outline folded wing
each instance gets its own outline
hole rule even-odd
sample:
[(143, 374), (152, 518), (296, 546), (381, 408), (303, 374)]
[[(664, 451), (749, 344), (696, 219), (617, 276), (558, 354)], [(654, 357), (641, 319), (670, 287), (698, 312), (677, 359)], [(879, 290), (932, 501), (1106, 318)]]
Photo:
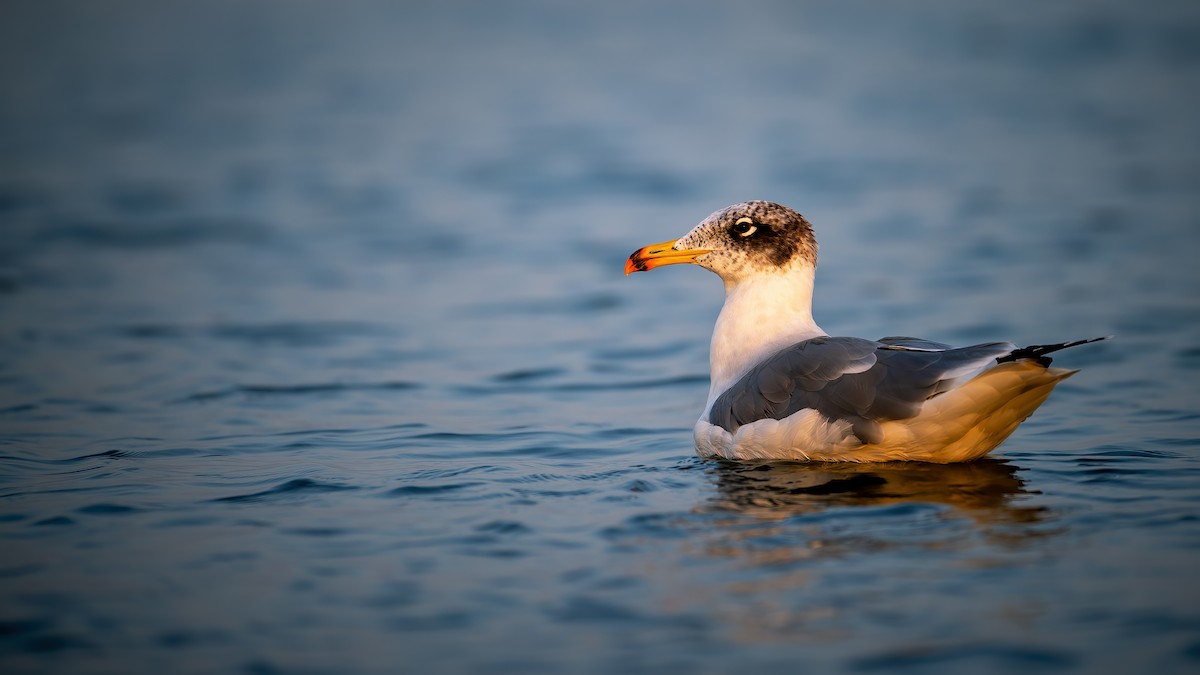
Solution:
[(1017, 349), (1011, 342), (997, 342), (958, 348), (915, 338), (891, 337), (876, 341), (847, 337), (817, 337), (792, 345), (756, 366), (716, 399), (709, 413), (709, 422), (732, 433), (740, 427), (762, 419), (783, 419), (804, 409), (814, 409), (831, 420), (845, 420), (862, 443), (879, 442), (881, 421), (916, 417), (925, 401), (954, 387), (961, 377), (984, 368)]

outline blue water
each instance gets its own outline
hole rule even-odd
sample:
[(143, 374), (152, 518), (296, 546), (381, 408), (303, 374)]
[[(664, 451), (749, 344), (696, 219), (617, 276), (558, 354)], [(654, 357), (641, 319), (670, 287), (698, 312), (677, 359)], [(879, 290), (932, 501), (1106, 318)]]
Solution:
[[(1200, 12), (1194, 3), (847, 3), (735, 2), (499, 3), (117, 2), (4, 3), (0, 16), (0, 671), (251, 673), (1197, 672), (1200, 666), (1200, 272)], [(673, 268), (622, 278), (623, 259), (634, 248), (680, 235), (713, 210), (752, 197), (788, 203), (813, 221), (821, 246), (816, 319), (834, 334), (1037, 343), (1115, 334), (1117, 339), (1064, 352), (1055, 363), (1082, 370), (988, 460), (968, 465), (735, 465), (696, 459), (689, 431), (707, 395), (707, 337), (722, 297), (718, 279), (697, 268)]]

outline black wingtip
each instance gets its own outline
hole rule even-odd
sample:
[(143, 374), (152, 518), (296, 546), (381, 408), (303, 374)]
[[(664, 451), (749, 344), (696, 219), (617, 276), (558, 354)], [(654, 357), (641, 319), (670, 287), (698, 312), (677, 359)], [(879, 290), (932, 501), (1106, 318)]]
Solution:
[(1047, 345), (1033, 345), (1020, 348), (1005, 356), (999, 358), (996, 360), (1000, 363), (1025, 359), (1031, 359), (1044, 366), (1050, 365), (1052, 360), (1045, 355), (1072, 347), (1107, 340), (1113, 338), (1112, 335)]

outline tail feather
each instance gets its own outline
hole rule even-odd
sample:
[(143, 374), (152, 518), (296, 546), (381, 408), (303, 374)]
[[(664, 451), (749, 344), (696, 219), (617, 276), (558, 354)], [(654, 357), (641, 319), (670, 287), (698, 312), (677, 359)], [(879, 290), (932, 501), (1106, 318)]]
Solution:
[(1064, 349), (1080, 345), (1111, 339), (1114, 336), (1105, 336), (1101, 337), (1046, 345), (1033, 345), (1020, 348), (1005, 356), (999, 358), (996, 360), (1000, 363), (1025, 359), (1031, 359), (1044, 366), (1050, 365), (1051, 359), (1045, 355)]

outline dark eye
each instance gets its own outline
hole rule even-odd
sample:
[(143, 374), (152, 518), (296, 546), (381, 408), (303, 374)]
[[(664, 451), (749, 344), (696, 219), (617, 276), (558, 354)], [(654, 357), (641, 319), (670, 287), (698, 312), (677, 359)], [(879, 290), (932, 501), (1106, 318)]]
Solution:
[(732, 230), (739, 236), (744, 238), (752, 236), (757, 231), (758, 227), (750, 217), (744, 217), (737, 220), (734, 224)]

